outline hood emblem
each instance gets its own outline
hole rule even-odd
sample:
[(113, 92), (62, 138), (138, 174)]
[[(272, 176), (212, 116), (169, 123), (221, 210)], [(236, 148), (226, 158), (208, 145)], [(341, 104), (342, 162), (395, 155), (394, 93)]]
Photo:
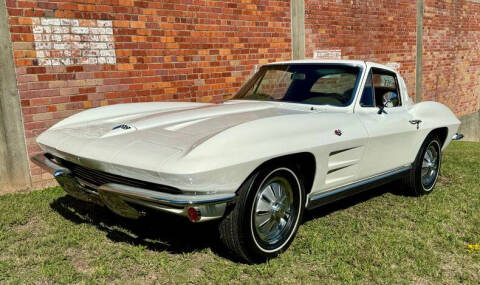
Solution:
[(112, 128), (112, 130), (120, 129), (127, 130), (132, 128), (126, 124), (121, 124), (119, 125), (118, 125)]
[(343, 133), (342, 132), (340, 129), (337, 129), (333, 132), (338, 136), (342, 136)]

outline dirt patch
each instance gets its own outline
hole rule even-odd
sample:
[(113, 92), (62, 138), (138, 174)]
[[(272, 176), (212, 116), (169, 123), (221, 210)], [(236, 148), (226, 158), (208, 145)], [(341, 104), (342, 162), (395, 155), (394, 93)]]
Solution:
[(13, 227), (13, 231), (19, 234), (24, 233), (30, 233), (36, 235), (40, 233), (45, 233), (48, 227), (47, 226), (45, 222), (38, 217), (33, 217), (24, 224), (20, 225), (17, 225)]
[(90, 266), (88, 261), (90, 258), (88, 251), (84, 250), (75, 251), (73, 250), (67, 250), (66, 254), (71, 262), (76, 271), (86, 275), (90, 275), (93, 273), (94, 269)]
[(146, 276), (142, 278), (135, 280), (136, 281), (131, 283), (134, 283), (138, 282), (141, 284), (166, 284), (171, 283), (172, 280), (162, 276), (161, 274), (151, 272), (153, 273), (150, 273)]
[(435, 283), (425, 278), (421, 277), (417, 277), (413, 280), (412, 284), (421, 285), (433, 284)]
[(466, 275), (471, 277), (475, 280), (480, 280), (480, 264), (474, 262), (471, 258), (461, 256), (450, 255), (443, 257), (443, 262), (440, 267), (447, 278), (443, 279), (453, 283), (459, 278), (455, 275)]
[(445, 186), (451, 183), (450, 178), (448, 177), (443, 176), (439, 176), (437, 182), (437, 187), (440, 186)]
[(213, 261), (212, 255), (211, 254), (201, 253), (196, 253), (192, 255), (191, 260), (192, 267), (188, 270), (188, 274), (191, 276), (196, 277), (200, 277), (204, 275), (205, 275), (205, 271), (199, 267)]

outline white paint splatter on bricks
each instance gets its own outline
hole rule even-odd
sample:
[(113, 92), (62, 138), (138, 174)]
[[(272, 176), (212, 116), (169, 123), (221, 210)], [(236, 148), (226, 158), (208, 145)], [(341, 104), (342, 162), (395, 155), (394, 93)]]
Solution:
[(113, 36), (112, 21), (104, 20), (85, 20), (73, 19), (51, 18), (33, 18), (33, 30), (38, 63), (41, 66), (62, 65), (101, 64), (116, 64), (116, 58), (114, 40)]

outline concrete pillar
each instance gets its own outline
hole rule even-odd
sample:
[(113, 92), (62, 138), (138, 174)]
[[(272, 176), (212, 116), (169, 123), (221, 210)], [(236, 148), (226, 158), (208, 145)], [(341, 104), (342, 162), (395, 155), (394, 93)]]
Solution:
[(5, 0), (0, 0), (0, 100), (0, 193), (13, 189), (24, 189), (31, 186), (31, 181), (29, 164), (28, 159), (20, 100), (18, 92), (13, 57), (11, 39), (8, 24), (8, 19)]
[(296, 60), (297, 59), (305, 59), (305, 0), (291, 0), (291, 22), (292, 44), (292, 59)]
[(419, 102), (422, 101), (422, 87), (423, 71), (422, 67), (423, 61), (423, 24), (424, 4), (424, 0), (417, 0), (416, 28), (416, 76), (415, 80), (416, 94), (415, 102)]
[[(7, 151), (6, 144), (5, 131), (3, 126), (3, 122), (0, 122), (0, 192), (1, 194), (3, 188), (4, 189), (9, 186), (9, 177), (7, 169)], [(0, 114), (3, 114), (1, 99), (0, 100)]]

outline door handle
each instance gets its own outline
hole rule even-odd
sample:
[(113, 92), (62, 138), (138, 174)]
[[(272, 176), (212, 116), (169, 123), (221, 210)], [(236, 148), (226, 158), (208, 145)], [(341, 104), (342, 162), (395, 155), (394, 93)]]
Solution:
[(417, 125), (417, 131), (419, 128), (419, 124), (423, 122), (420, 120), (410, 120), (408, 121), (412, 124)]

